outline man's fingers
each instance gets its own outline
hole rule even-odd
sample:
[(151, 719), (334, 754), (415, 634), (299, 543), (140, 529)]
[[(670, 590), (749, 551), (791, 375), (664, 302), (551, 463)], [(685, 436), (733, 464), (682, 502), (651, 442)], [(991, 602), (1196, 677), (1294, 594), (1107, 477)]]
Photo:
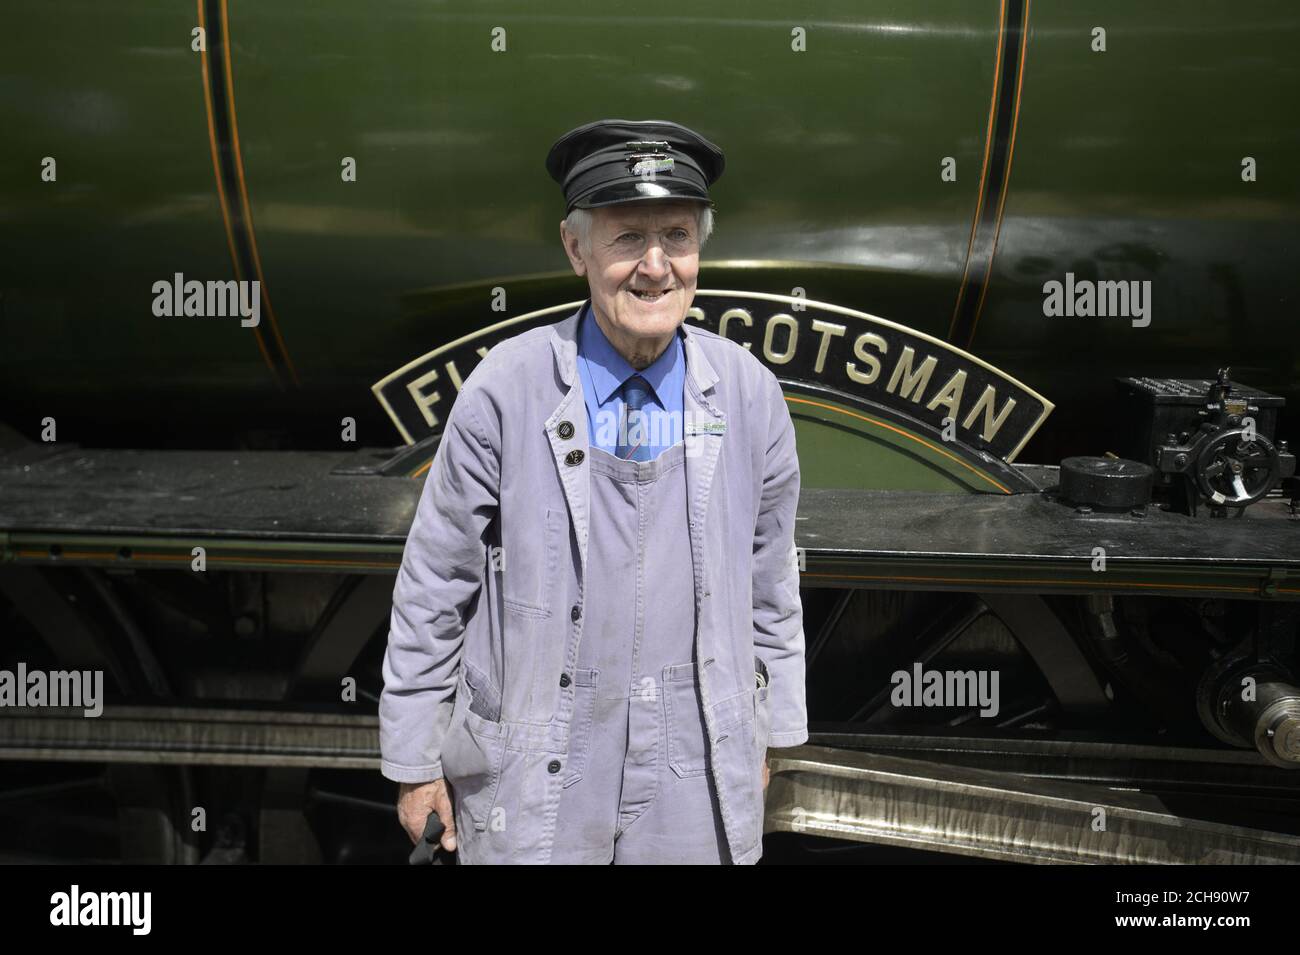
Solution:
[(407, 832), (413, 843), (419, 843), (424, 837), (430, 814), (435, 812), (444, 827), (439, 840), (441, 847), (448, 851), (457, 851), (456, 831), (451, 793), (445, 780), (439, 779), (427, 784), (417, 785), (401, 784), (399, 791), (398, 812), (400, 823)]
[(457, 847), (455, 824), (453, 814), (449, 811), (443, 812), (440, 807), (439, 814), (439, 818), (443, 823), (445, 828), (440, 840), (443, 847), (448, 851), (455, 851)]
[(435, 805), (439, 817), (445, 828), (441, 840), (441, 845), (448, 851), (455, 851), (457, 846), (455, 823), (451, 800), (445, 789), (438, 794)]
[(438, 816), (446, 826), (448, 814), (443, 812), (439, 802), (446, 800), (446, 783), (440, 779), (427, 784), (400, 784), (397, 809), (400, 823), (414, 844), (422, 841), (430, 813), (437, 810)]

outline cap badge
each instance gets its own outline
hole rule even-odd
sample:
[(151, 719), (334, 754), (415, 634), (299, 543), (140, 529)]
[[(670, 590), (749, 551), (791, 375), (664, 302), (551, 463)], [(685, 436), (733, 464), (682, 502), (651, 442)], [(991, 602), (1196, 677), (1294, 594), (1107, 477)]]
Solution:
[(652, 177), (660, 173), (673, 173), (673, 158), (653, 158), (636, 159), (629, 161), (631, 174), (638, 176)]
[(627, 160), (630, 174), (650, 178), (660, 173), (672, 173), (674, 161), (666, 155), (671, 145), (666, 141), (628, 141), (625, 146), (629, 153)]

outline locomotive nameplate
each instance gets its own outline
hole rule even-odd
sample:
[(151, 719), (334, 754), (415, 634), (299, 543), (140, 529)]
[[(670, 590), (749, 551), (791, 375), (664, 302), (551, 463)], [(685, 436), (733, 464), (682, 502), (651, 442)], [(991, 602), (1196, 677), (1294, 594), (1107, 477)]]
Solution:
[[(1054, 405), (1022, 383), (956, 346), (891, 321), (843, 307), (795, 297), (752, 292), (700, 290), (686, 320), (730, 339), (749, 350), (784, 381), (805, 382), (875, 409), (888, 411), (950, 436), (952, 440), (1010, 462), (1048, 416)], [(429, 352), (377, 382), (372, 389), (408, 445), (438, 431), (464, 379), (494, 344), (537, 326), (557, 322), (572, 314), (583, 302), (576, 301), (522, 315), (483, 328)]]

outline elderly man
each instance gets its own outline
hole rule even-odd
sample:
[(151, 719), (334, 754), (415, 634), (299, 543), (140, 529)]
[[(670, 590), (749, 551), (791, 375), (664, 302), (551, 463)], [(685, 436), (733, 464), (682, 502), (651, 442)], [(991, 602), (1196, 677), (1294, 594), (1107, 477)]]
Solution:
[(604, 120), (575, 129), (553, 144), (546, 165), (568, 200), (560, 235), (573, 269), (588, 280), (591, 298), (569, 318), (498, 343), (462, 384), (426, 481), (396, 583), (380, 710), (383, 775), (399, 783), (398, 816), (414, 840), (434, 810), (446, 827), (442, 843), (465, 863), (754, 863), (760, 856), (768, 748), (807, 741), (802, 619), (793, 533), (800, 478), (792, 423), (776, 377), (740, 345), (683, 323), (696, 291), (699, 251), (713, 223), (707, 187), (723, 172), (723, 155), (711, 142), (674, 122)]

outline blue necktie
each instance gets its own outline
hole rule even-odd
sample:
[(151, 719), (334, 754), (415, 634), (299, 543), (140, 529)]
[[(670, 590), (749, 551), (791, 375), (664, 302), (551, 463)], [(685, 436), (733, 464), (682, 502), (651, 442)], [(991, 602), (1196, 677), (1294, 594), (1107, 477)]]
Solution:
[[(649, 424), (642, 412), (643, 407), (651, 395), (651, 390), (647, 381), (639, 375), (633, 375), (626, 380), (620, 388), (625, 410), (625, 425), (618, 436), (619, 443), (616, 448), (616, 456), (621, 459), (628, 459), (636, 461), (647, 461), (651, 459), (649, 440)], [(635, 428), (638, 417), (641, 421), (641, 428)], [(623, 443), (631, 436), (631, 443)]]

